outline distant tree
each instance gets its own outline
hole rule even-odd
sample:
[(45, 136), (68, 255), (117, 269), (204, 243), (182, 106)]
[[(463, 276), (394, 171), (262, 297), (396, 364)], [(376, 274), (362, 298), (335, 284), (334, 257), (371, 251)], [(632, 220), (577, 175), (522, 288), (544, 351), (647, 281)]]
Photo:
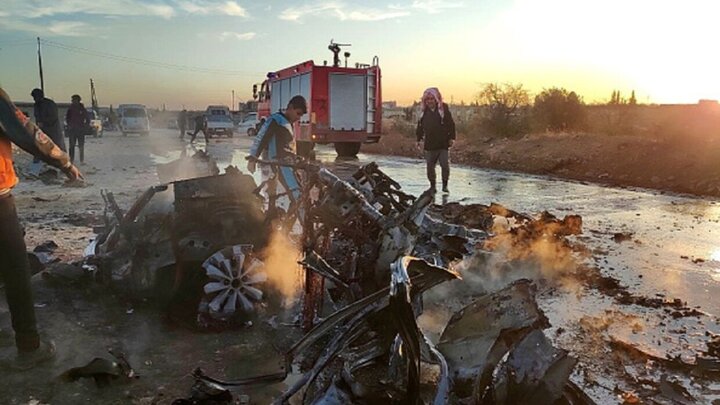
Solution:
[(507, 83), (503, 84), (489, 83), (482, 88), (477, 97), (478, 104), (486, 106), (489, 113), (483, 120), (483, 125), (490, 131), (497, 135), (504, 136), (513, 136), (521, 133), (527, 129), (527, 112), (530, 101), (530, 96), (528, 91), (522, 87), (522, 84), (515, 84)]
[(620, 103), (620, 93), (618, 90), (614, 90), (612, 93), (611, 98), (608, 104), (613, 105), (619, 105)]
[(635, 105), (637, 104), (637, 100), (635, 95), (635, 91), (633, 90), (629, 99), (628, 102), (629, 105)]
[(622, 134), (628, 134), (632, 132), (636, 113), (635, 108), (629, 108), (627, 107), (637, 105), (637, 100), (634, 89), (631, 93), (630, 97), (626, 99), (622, 97), (620, 91), (614, 90), (608, 105), (609, 108), (605, 109), (601, 114), (604, 118), (603, 128), (601, 130), (611, 135)]
[(535, 101), (533, 109), (533, 116), (538, 123), (544, 128), (554, 131), (560, 131), (568, 129), (576, 129), (580, 127), (584, 121), (585, 117), (584, 102), (573, 90), (569, 92), (563, 88), (552, 88), (544, 90), (535, 97)]
[(633, 90), (630, 100), (626, 99), (625, 99), (621, 96), (621, 92), (618, 90), (614, 90), (612, 93), (610, 100), (607, 105), (624, 105), (629, 103), (631, 104), (635, 104), (637, 100), (636, 101)]

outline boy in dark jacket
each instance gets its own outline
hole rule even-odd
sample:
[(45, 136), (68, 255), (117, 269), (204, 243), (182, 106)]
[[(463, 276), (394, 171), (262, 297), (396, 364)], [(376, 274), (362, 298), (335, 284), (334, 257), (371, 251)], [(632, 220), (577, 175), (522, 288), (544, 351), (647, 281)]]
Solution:
[(443, 193), (449, 193), (448, 184), (450, 171), (449, 166), (449, 155), (448, 150), (453, 144), (456, 137), (455, 125), (447, 104), (443, 103), (441, 95), (438, 89), (433, 87), (425, 90), (421, 104), (423, 113), (420, 119), (416, 130), (417, 144), (418, 150), (422, 147), (421, 143), (424, 139), (424, 151), (427, 167), (427, 176), (432, 190), (436, 192), (436, 174), (435, 167), (439, 161), (442, 171), (442, 189)]

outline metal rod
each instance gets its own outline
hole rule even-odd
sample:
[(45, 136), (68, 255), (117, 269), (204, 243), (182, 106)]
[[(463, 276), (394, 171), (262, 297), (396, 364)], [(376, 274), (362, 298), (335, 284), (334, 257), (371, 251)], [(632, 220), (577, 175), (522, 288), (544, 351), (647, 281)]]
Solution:
[(40, 87), (43, 92), (44, 92), (44, 80), (42, 64), (41, 47), (40, 37), (37, 37), (37, 42), (38, 62), (39, 69), (40, 83)]

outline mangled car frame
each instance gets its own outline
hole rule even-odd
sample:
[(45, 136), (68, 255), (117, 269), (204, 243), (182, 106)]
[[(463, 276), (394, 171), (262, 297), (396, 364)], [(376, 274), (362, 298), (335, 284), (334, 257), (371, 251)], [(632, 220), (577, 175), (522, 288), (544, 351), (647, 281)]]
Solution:
[(261, 255), (273, 232), (302, 229), (290, 238), (298, 247), (304, 282), (296, 323), (306, 334), (286, 351), (284, 372), (231, 381), (209, 376), (199, 369), (193, 374), (198, 382), (230, 390), (285, 380), (290, 370), (299, 370), (300, 375), (275, 401), (282, 404), (302, 392), (302, 403), (365, 403), (373, 401), (405, 403), (588, 403), (587, 398), (568, 379), (576, 361), (564, 351), (553, 347), (542, 331), (549, 323), (535, 303), (533, 283), (522, 279), (499, 291), (479, 297), (452, 317), (435, 344), (418, 325), (418, 318), (423, 312), (423, 293), (445, 282), (463, 282), (451, 265), (475, 251), (489, 235), (484, 231), (443, 222), (426, 215), (435, 195), (428, 191), (417, 197), (404, 193), (399, 185), (372, 163), (361, 167), (346, 181), (322, 166), (299, 160), (258, 162), (271, 167), (291, 167), (302, 180), (301, 197), (282, 210), (263, 210), (262, 191), (275, 188), (270, 179), (257, 186), (252, 178), (231, 167), (225, 174), (177, 181), (148, 189), (126, 213), (117, 206), (111, 193), (106, 193), (106, 228), (91, 247), (87, 263), (101, 280), (123, 285), (135, 294), (154, 296), (164, 303), (189, 308), (201, 327), (259, 315), (257, 304), (272, 298), (273, 294)]

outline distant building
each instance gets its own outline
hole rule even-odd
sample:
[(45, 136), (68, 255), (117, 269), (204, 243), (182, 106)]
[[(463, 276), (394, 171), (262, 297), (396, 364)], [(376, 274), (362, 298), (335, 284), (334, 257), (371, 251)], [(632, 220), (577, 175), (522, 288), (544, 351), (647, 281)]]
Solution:
[(382, 107), (385, 109), (392, 109), (397, 108), (397, 102), (395, 101), (386, 101), (382, 103)]

